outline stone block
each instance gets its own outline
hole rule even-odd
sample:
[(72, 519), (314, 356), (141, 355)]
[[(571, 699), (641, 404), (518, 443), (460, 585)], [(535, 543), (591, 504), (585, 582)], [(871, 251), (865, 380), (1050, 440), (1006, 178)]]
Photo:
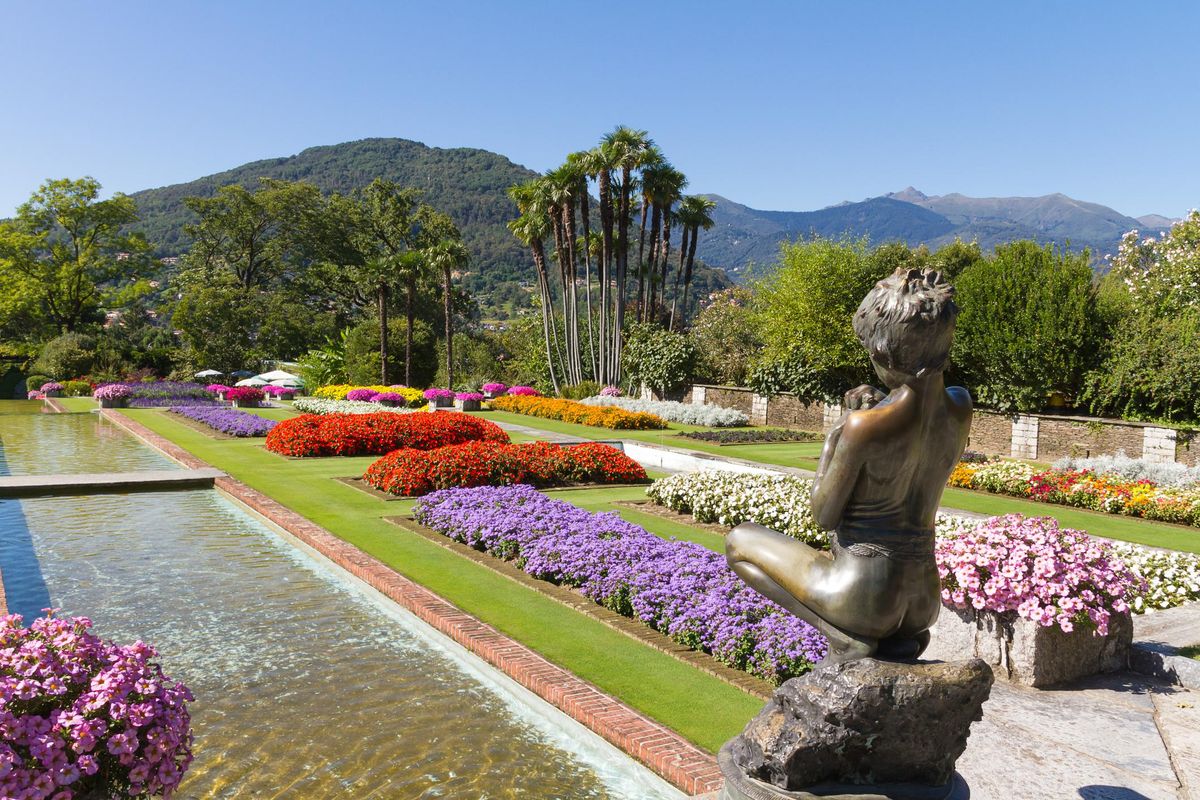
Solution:
[(993, 682), (992, 671), (984, 661), (898, 663), (867, 659), (819, 666), (807, 675), (786, 681), (742, 733), (724, 746), (719, 759), (726, 782), (725, 796), (730, 800), (823, 796), (941, 798), (959, 795), (955, 763), (966, 747), (971, 724), (980, 719)]
[(1128, 668), (1133, 629), (1129, 614), (1111, 615), (1108, 636), (1097, 636), (1088, 630), (1079, 629), (1065, 634), (1057, 625), (1046, 627), (1021, 618), (1009, 619), (991, 612), (943, 607), (937, 623), (932, 632), (932, 642), (923, 657), (948, 660), (979, 657), (991, 665), (999, 678), (1022, 685), (1040, 687), (1065, 683), (1096, 674), (1120, 671)]
[(762, 395), (754, 394), (751, 401), (750, 419), (750, 423), (754, 425), (765, 425), (767, 420), (768, 412), (768, 398)]
[(1143, 436), (1142, 449), (1142, 459), (1154, 463), (1175, 463), (1178, 435), (1176, 430), (1156, 427), (1145, 427), (1142, 431)]

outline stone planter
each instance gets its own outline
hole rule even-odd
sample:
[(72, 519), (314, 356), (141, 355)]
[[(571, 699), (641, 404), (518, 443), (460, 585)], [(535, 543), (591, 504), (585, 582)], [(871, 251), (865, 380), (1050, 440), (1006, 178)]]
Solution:
[(256, 408), (260, 407), (259, 401), (243, 400), (236, 400), (232, 401), (232, 408)]
[(477, 400), (456, 400), (455, 403), (456, 408), (461, 411), (481, 411), (481, 401)]
[(127, 402), (127, 398), (121, 397), (119, 398), (98, 398), (99, 408), (122, 408), (126, 406)]
[(429, 401), (430, 406), (434, 408), (449, 408), (453, 407), (455, 402), (453, 397), (437, 397)]
[(994, 613), (944, 607), (932, 634), (931, 645), (921, 658), (950, 661), (979, 657), (991, 664), (998, 678), (1022, 685), (1041, 687), (1064, 683), (1095, 674), (1120, 671), (1128, 668), (1133, 628), (1130, 615), (1111, 615), (1108, 636), (1100, 637), (1085, 629), (1066, 634), (1057, 626), (1045, 627), (1021, 618), (1009, 620)]
[(63, 396), (61, 390), (50, 390), (43, 393), (45, 398), (59, 398)]

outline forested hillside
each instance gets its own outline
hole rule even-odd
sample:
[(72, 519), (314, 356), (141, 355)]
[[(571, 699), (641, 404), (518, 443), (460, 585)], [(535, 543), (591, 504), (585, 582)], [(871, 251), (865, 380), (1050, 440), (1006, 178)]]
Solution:
[(257, 161), (186, 183), (133, 193), (141, 218), (137, 226), (156, 247), (159, 256), (179, 255), (189, 247), (183, 225), (194, 220), (182, 201), (187, 196), (211, 196), (219, 186), (237, 183), (254, 189), (260, 178), (310, 181), (326, 192), (347, 192), (366, 185), (378, 177), (423, 190), (425, 201), (453, 217), (473, 255), (471, 269), (481, 273), (485, 283), (491, 286), (505, 280), (529, 280), (533, 269), (528, 253), (504, 226), (517, 215), (515, 206), (506, 195), (507, 188), (537, 174), (493, 152), (471, 148), (432, 148), (415, 141), (395, 138), (377, 138), (307, 149), (294, 156)]

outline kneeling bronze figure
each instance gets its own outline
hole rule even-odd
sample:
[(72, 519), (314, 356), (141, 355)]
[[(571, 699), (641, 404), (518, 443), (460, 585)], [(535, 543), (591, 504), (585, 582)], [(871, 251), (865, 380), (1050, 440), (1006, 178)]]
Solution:
[(941, 606), (939, 580), (934, 555), (934, 524), (943, 489), (966, 445), (973, 410), (969, 393), (961, 387), (945, 387), (943, 373), (948, 361), (957, 313), (953, 287), (934, 271), (901, 269), (875, 286), (854, 315), (853, 326), (888, 394), (864, 385), (846, 394), (847, 411), (828, 434), (812, 489), (812, 508), (817, 524), (831, 532), (828, 553), (757, 524), (741, 524), (726, 537), (728, 563), (746, 583), (787, 610), (817, 627), (829, 640), (829, 664), (872, 656), (913, 660), (924, 651)]

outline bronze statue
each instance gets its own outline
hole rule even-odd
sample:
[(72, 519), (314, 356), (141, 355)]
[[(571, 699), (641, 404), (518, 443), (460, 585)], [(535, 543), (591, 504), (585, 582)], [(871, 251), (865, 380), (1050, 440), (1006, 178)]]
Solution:
[(934, 523), (943, 488), (966, 445), (973, 410), (969, 393), (961, 387), (945, 387), (943, 373), (948, 360), (957, 312), (953, 287), (936, 271), (899, 269), (869, 292), (854, 316), (854, 329), (889, 393), (864, 385), (845, 394), (847, 411), (828, 434), (812, 489), (812, 508), (817, 524), (830, 532), (831, 551), (819, 551), (796, 539), (750, 522), (738, 526), (726, 537), (727, 562), (748, 585), (817, 628), (829, 639), (828, 663), (836, 663), (871, 656), (911, 660), (923, 653), (940, 609), (940, 584), (934, 557)]

